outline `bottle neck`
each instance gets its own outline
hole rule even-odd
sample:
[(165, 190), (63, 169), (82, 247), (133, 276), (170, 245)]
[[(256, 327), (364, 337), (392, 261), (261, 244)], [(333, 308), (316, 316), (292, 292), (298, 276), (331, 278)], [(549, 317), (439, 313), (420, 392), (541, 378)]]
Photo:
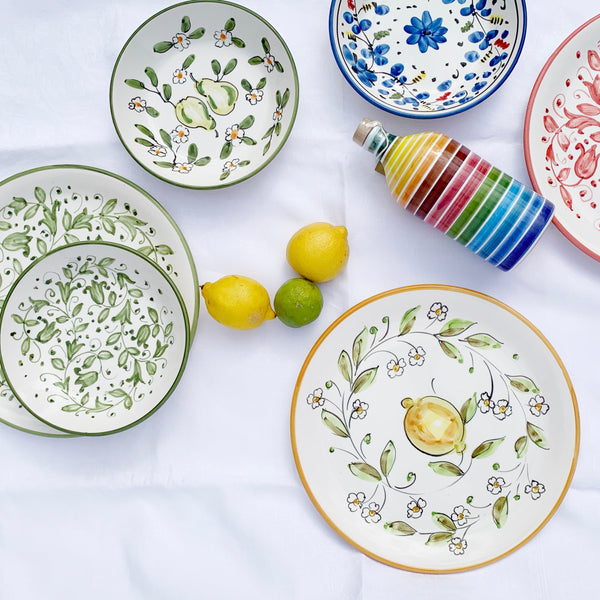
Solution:
[(390, 147), (397, 138), (397, 136), (387, 133), (380, 122), (364, 118), (358, 126), (353, 136), (353, 141), (376, 156), (380, 163)]

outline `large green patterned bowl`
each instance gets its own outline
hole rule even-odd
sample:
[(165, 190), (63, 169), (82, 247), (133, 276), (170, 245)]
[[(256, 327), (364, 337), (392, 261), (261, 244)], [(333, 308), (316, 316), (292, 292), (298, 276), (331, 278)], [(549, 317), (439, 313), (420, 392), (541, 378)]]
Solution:
[(0, 314), (0, 363), (8, 385), (19, 402), (39, 420), (65, 433), (80, 435), (99, 435), (117, 432), (135, 425), (156, 411), (170, 395), (181, 378), (189, 351), (190, 337), (187, 313), (181, 295), (168, 277), (143, 254), (115, 244), (103, 242), (82, 242), (52, 251), (35, 261), (25, 269), (7, 295)]

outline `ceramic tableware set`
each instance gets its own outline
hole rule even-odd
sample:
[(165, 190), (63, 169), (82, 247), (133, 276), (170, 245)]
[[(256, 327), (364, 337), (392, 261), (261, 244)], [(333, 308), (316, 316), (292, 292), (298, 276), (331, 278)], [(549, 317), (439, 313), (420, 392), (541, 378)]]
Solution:
[(53, 436), (112, 433), (131, 426), (150, 415), (168, 398), (182, 374), (198, 317), (198, 282), (191, 253), (179, 228), (158, 202), (134, 184), (115, 175), (86, 167), (64, 165), (37, 169), (13, 176), (0, 184), (2, 200), (0, 211), (2, 282), (1, 286), (0, 343), (2, 374), (0, 381), (0, 419), (5, 423), (31, 433)]
[[(540, 530), (560, 505), (573, 476), (579, 444), (578, 408), (569, 376), (549, 342), (527, 319), (497, 300), (474, 291), (436, 284), (391, 290), (369, 298), (344, 313), (320, 337), (302, 366), (293, 397), (291, 415), (292, 448), (301, 481), (320, 514), (342, 537), (369, 556), (393, 566), (424, 572), (453, 572), (484, 565), (518, 548)], [(13, 427), (47, 436), (103, 435), (129, 428), (152, 414), (168, 399), (182, 376), (198, 319), (198, 281), (192, 255), (180, 230), (160, 204), (136, 185), (116, 175), (87, 167), (64, 165), (23, 172), (0, 183), (1, 309), (0, 316), (0, 420)], [(292, 130), (298, 105), (298, 78), (292, 55), (280, 34), (262, 17), (236, 3), (202, 0), (172, 5), (141, 24), (119, 52), (110, 83), (110, 109), (116, 133), (133, 159), (154, 176), (180, 187), (207, 189), (239, 183), (263, 169), (276, 157)], [(525, 146), (532, 191), (449, 137), (431, 133), (397, 138), (372, 121), (361, 124), (354, 139), (375, 154), (398, 203), (505, 271), (518, 264), (552, 220), (576, 245), (598, 258), (597, 173), (600, 120), (600, 58), (596, 46), (598, 22), (595, 18), (562, 43), (536, 82), (526, 116)], [(454, 115), (482, 102), (505, 82), (521, 54), (526, 30), (525, 0), (449, 0), (373, 3), (332, 0), (329, 29), (332, 53), (345, 79), (364, 99), (398, 117), (431, 118)]]

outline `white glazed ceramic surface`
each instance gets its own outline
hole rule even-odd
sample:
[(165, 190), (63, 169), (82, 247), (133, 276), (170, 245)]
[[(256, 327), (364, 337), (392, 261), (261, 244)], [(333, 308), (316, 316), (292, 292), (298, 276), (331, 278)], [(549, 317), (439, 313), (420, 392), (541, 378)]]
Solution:
[(359, 94), (378, 107), (398, 115), (413, 117), (441, 117), (460, 112), (477, 104), (494, 92), (507, 78), (519, 58), (526, 31), (526, 11), (524, 0), (493, 1), (489, 0), (429, 0), (410, 3), (394, 0), (383, 3), (362, 3), (355, 0), (333, 0), (330, 13), (330, 39), (336, 61), (346, 79)]
[(536, 191), (556, 204), (554, 222), (567, 238), (593, 258), (600, 261), (600, 168), (598, 164), (600, 157), (600, 16), (597, 16), (572, 33), (556, 50), (545, 65), (536, 82), (530, 99), (525, 122), (524, 145), (529, 174)]
[(130, 427), (153, 413), (171, 393), (182, 375), (188, 352), (189, 328), (182, 299), (168, 278), (148, 259), (121, 246), (92, 242), (71, 245), (49, 253), (36, 261), (23, 272), (6, 297), (0, 316), (0, 359), (7, 382), (17, 399), (40, 420), (67, 433), (90, 435), (112, 433)]
[(500, 302), (475, 292), (443, 286), (418, 286), (394, 290), (369, 299), (347, 312), (326, 331), (309, 354), (298, 379), (292, 409), (292, 438), (296, 463), (305, 488), (323, 517), (341, 536), (367, 554), (383, 562), (410, 570), (433, 572), (461, 571), (488, 563), (519, 547), (542, 527), (560, 504), (574, 472), (579, 442), (579, 425), (576, 399), (566, 371), (550, 344), (528, 321)]
[[(0, 300), (4, 300), (19, 274), (36, 259), (54, 249), (80, 241), (100, 239), (125, 245), (145, 255), (167, 273), (182, 294), (188, 315), (192, 338), (195, 331), (199, 306), (198, 282), (193, 259), (181, 231), (161, 205), (144, 191), (130, 182), (105, 171), (73, 165), (66, 165), (37, 169), (16, 175), (0, 183), (0, 262), (2, 277), (0, 284)], [(47, 435), (63, 435), (40, 421), (27, 412), (13, 396), (4, 379), (0, 376), (0, 421), (25, 431)]]
[(161, 179), (184, 187), (211, 188), (233, 184), (246, 179), (266, 166), (280, 150), (289, 135), (295, 119), (298, 101), (298, 81), (293, 59), (283, 39), (264, 19), (246, 8), (228, 2), (200, 1), (175, 5), (153, 16), (134, 33), (121, 52), (113, 72), (110, 95), (112, 116), (120, 139), (134, 159), (143, 167)]

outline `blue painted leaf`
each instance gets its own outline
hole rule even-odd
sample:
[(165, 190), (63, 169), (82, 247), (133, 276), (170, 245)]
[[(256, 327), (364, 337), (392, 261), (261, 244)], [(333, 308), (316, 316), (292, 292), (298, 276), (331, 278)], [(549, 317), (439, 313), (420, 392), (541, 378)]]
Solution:
[(383, 15), (388, 14), (390, 10), (388, 6), (386, 5), (377, 5), (375, 8), (375, 13), (378, 15)]
[(359, 26), (360, 30), (364, 32), (368, 31), (371, 27), (372, 26), (372, 22), (368, 19), (364, 19), (359, 22)]
[(398, 77), (404, 70), (404, 65), (400, 63), (399, 63), (392, 65), (390, 72), (393, 77)]
[(473, 12), (473, 7), (471, 6), (467, 6), (469, 7), (465, 7), (460, 10), (460, 14), (463, 16), (468, 16), (472, 14)]
[(344, 12), (343, 17), (347, 24), (352, 24), (354, 19), (353, 15), (349, 12)]
[(483, 32), (479, 31), (477, 31), (472, 33), (468, 36), (468, 40), (473, 43), (477, 43), (479, 42), (485, 37)]

